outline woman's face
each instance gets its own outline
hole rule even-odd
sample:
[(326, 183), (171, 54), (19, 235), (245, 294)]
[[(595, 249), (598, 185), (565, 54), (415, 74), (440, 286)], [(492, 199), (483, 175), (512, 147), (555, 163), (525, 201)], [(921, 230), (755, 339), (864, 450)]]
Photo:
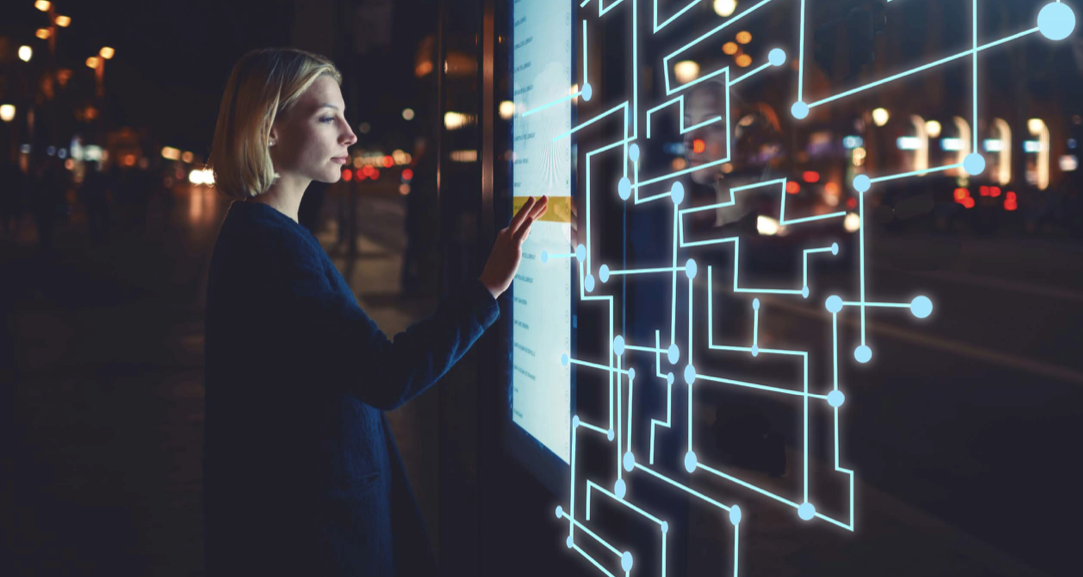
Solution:
[[(684, 126), (693, 126), (721, 116), (722, 120), (717, 121), (684, 134), (685, 155), (690, 169), (724, 158), (728, 151), (724, 100), (719, 91), (704, 87), (693, 91), (686, 97), (684, 122)], [(721, 167), (716, 166), (711, 168), (693, 172), (691, 174), (692, 179), (699, 184), (708, 185), (713, 183)], [(702, 141), (702, 147), (697, 149), (696, 140)]]
[(349, 159), (347, 148), (356, 142), (357, 138), (344, 117), (345, 104), (338, 84), (331, 76), (321, 75), (299, 98), (287, 113), (276, 118), (269, 137), (275, 144), (269, 149), (275, 169), (283, 177), (290, 176), (327, 183), (337, 182), (341, 178), (342, 167)]

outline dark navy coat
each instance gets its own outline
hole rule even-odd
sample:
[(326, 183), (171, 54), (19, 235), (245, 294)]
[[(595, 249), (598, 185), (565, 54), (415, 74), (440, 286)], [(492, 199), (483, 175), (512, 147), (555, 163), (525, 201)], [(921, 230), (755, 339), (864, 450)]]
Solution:
[(310, 232), (274, 208), (257, 202), (233, 202), (215, 244), (209, 274), (206, 310), (206, 419), (204, 450), (204, 513), (206, 568), (210, 577), (249, 575), (430, 575), (436, 570), (432, 550), (384, 412), (398, 407), (434, 384), (500, 315), (496, 301), (480, 281), (442, 302), (433, 316), (389, 340), (358, 305), (353, 292)]

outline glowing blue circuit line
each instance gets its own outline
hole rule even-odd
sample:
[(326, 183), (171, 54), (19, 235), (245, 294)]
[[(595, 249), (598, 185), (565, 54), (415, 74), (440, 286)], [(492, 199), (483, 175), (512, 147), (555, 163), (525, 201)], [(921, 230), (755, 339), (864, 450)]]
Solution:
[(644, 352), (657, 353), (666, 352), (662, 350), (657, 348), (635, 346), (625, 344), (625, 350), (632, 350)]
[(805, 0), (800, 0), (799, 33), (799, 46), (798, 69), (798, 93), (797, 98), (798, 102), (803, 101), (803, 83), (805, 31)]
[(627, 115), (626, 109), (627, 110), (628, 103), (626, 100), (625, 102), (612, 108), (609, 110), (600, 114), (589, 120), (576, 126), (569, 130), (553, 138), (553, 143), (572, 134), (614, 113), (619, 110), (625, 110), (625, 118)]
[(599, 0), (599, 16), (603, 16), (614, 8), (620, 5), (624, 0), (618, 0), (614, 3), (603, 9), (604, 0)]
[(588, 487), (587, 492), (587, 516), (586, 520), (590, 521), (591, 500), (590, 499), (591, 490), (597, 490), (623, 505), (629, 508), (662, 527), (664, 522), (659, 518), (647, 512), (641, 508), (635, 505), (623, 498), (618, 497), (613, 493), (598, 485), (592, 481), (587, 480)]
[(911, 308), (911, 303), (899, 303), (877, 302), (868, 302), (844, 301), (843, 306), (858, 307), (862, 306), (873, 307), (902, 308)]
[(754, 306), (754, 313), (753, 342), (752, 346), (758, 351), (758, 338), (759, 316), (759, 308)]
[(826, 252), (838, 252), (832, 247), (823, 247), (825, 248), (807, 249), (803, 251), (803, 275), (802, 294), (805, 288), (808, 288), (808, 258), (809, 254), (816, 254)]
[(523, 113), (522, 113), (521, 117), (526, 117), (556, 105), (578, 97), (582, 94), (582, 89), (573, 93)]
[[(660, 355), (661, 349), (657, 348), (656, 365), (657, 376), (666, 380), (667, 384), (667, 404), (666, 419), (664, 423), (656, 419), (651, 419), (651, 430), (650, 443), (649, 464), (654, 465), (654, 451), (655, 429), (656, 425), (661, 425), (667, 428), (671, 428), (672, 402), (672, 392), (673, 380), (669, 379), (667, 375), (662, 375), (660, 371)], [(656, 347), (659, 346), (660, 332), (656, 330)]]
[(686, 127), (684, 123), (684, 109), (685, 95), (680, 95), (653, 108), (649, 109), (646, 116), (647, 120), (647, 139), (651, 138), (651, 117), (654, 113), (675, 103), (678, 103), (679, 129), (679, 134), (685, 134), (694, 130), (720, 121), (724, 118), (720, 115), (694, 125)]
[(799, 504), (784, 498), (771, 492), (746, 482), (701, 463), (698, 463), (696, 469), (702, 469), (705, 471), (754, 491), (788, 505), (794, 508), (798, 508)]
[(688, 286), (688, 345), (688, 365), (694, 366), (693, 355), (694, 350), (693, 341), (693, 284), (692, 279), (689, 279)]
[(588, 66), (588, 39), (587, 22), (585, 18), (582, 22), (583, 33), (582, 44), (583, 72), (581, 85), (585, 85), (589, 83)]
[[(809, 467), (809, 394), (808, 367), (808, 356), (806, 353), (803, 357), (804, 389), (803, 407), (804, 415), (803, 419), (804, 425), (804, 453), (803, 462), (804, 470), (803, 475), (804, 497), (804, 502), (809, 502), (809, 475), (808, 471)], [(821, 397), (826, 401), (826, 396)]]
[[(570, 494), (569, 519), (574, 519), (575, 509), (575, 483), (577, 435), (577, 428), (573, 420), (571, 431), (572, 442), (571, 447), (570, 474)], [(574, 523), (569, 523), (569, 540), (574, 539)]]
[(954, 164), (941, 166), (910, 172), (884, 176), (870, 179), (870, 183), (876, 183), (920, 175), (941, 171), (949, 170), (964, 167), (963, 162)]
[(633, 419), (633, 408), (634, 386), (634, 379), (629, 378), (628, 383), (629, 392), (628, 399), (628, 415), (627, 420), (628, 424), (627, 429), (627, 442), (628, 452), (631, 453), (632, 449)]
[(794, 390), (769, 386), (718, 377), (713, 377), (700, 374), (697, 373), (696, 378), (731, 385), (785, 394), (795, 396), (813, 398), (827, 401), (827, 396)]
[[(866, 303), (865, 262), (864, 240), (865, 236), (864, 213), (864, 202), (865, 194), (861, 192), (858, 196), (859, 231), (858, 229), (859, 241), (859, 280), (860, 302)], [(866, 342), (866, 308), (863, 303), (860, 308), (861, 342), (863, 347)]]
[(676, 206), (674, 206), (674, 221), (672, 250), (673, 254), (672, 267), (671, 314), (671, 322), (670, 345), (674, 344), (675, 340), (675, 332), (677, 276), (678, 238), (678, 231), (679, 213)]
[(562, 512), (561, 516), (568, 519), (570, 523), (575, 525), (578, 528), (586, 533), (620, 558), (622, 552), (618, 550), (588, 528), (582, 523), (571, 518), (566, 512)]
[(587, 428), (589, 430), (602, 434), (603, 436), (607, 435), (607, 430), (600, 427), (594, 426), (580, 420), (580, 426)]
[(746, 79), (771, 66), (772, 66), (770, 62), (767, 62), (762, 65), (735, 79), (729, 82), (729, 86), (733, 86)]
[(690, 9), (701, 0), (692, 0), (683, 8), (663, 22), (660, 26), (658, 23), (658, 0), (654, 0), (654, 26), (653, 33), (657, 34), (661, 30), (666, 26), (682, 15)]
[(684, 269), (680, 267), (663, 267), (659, 268), (639, 269), (617, 270), (610, 270), (610, 276), (659, 273), (674, 272)]
[(707, 502), (728, 512), (732, 509), (731, 508), (686, 486), (648, 468), (638, 463), (633, 467), (644, 471), (655, 477), (668, 483), (698, 498)]
[(550, 260), (556, 259), (571, 258), (576, 256), (574, 252), (573, 253), (561, 254), (550, 254), (546, 257)]
[(687, 425), (688, 453), (693, 453), (693, 383), (687, 383), (687, 398), (688, 406)]
[[(617, 414), (617, 427), (615, 430), (615, 436), (617, 444), (616, 451), (616, 463), (617, 479), (620, 480), (622, 479), (623, 470), (621, 461), (622, 453), (622, 400), (621, 400), (623, 385), (620, 379), (618, 379), (616, 388), (617, 402), (616, 400)], [(622, 369), (622, 361), (623, 357), (617, 357), (618, 370)]]
[(597, 568), (603, 573), (609, 577), (615, 577), (612, 573), (607, 570), (592, 557), (583, 550), (577, 545), (573, 545), (573, 549), (581, 554)]
[[(817, 516), (851, 531), (854, 532), (854, 471), (840, 467), (839, 428), (839, 406), (834, 407), (834, 450), (835, 458), (834, 467), (835, 471), (846, 473), (849, 477), (850, 489), (850, 520), (849, 524), (844, 524), (817, 513)], [(838, 344), (837, 313), (832, 313), (833, 356), (834, 376), (834, 390), (838, 390)]]
[[(663, 58), (664, 77), (666, 93), (667, 96), (675, 92), (686, 88), (697, 82), (681, 85), (675, 89), (671, 89), (670, 84), (670, 70), (668, 62), (675, 56), (720, 31), (749, 15), (773, 0), (762, 0), (762, 1), (741, 13), (728, 19), (720, 25), (702, 35), (698, 38), (671, 53)], [(709, 75), (703, 79), (708, 78), (717, 74), (717, 72)]]
[(972, 14), (973, 60), (972, 68), (973, 68), (972, 90), (973, 94), (973, 125), (976, 128), (972, 131), (973, 137), (973, 141), (971, 151), (977, 153), (978, 151), (978, 80), (978, 23), (977, 0), (973, 0)]
[[(584, 264), (580, 262), (579, 284), (580, 288), (580, 300), (587, 301), (608, 301), (609, 319), (609, 351), (610, 369), (612, 369), (613, 349), (614, 334), (613, 333), (614, 314), (613, 307), (613, 296), (589, 297), (585, 295), (584, 288)], [(615, 375), (611, 371), (609, 381), (609, 428), (612, 429), (613, 425), (613, 394)], [(589, 261), (589, 250), (588, 252), (588, 263)]]
[(808, 105), (809, 109), (882, 85), (906, 77), (967, 56), (1031, 34), (1040, 30), (1036, 27), (981, 46), (974, 49), (970, 49), (892, 76), (844, 92), (815, 102)]
[(610, 372), (617, 374), (627, 374), (627, 371), (590, 362), (569, 358), (569, 362), (573, 364)]

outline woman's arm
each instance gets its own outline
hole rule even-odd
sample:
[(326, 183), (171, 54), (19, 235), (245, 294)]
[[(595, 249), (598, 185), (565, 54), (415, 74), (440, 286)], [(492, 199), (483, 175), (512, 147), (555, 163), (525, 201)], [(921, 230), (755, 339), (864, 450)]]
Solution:
[(329, 366), (334, 384), (365, 403), (382, 410), (394, 409), (420, 394), (447, 372), (500, 315), (496, 299), (510, 285), (521, 259), (521, 245), (529, 233), (530, 225), (546, 211), (547, 198), (538, 203), (528, 202), (508, 227), (500, 232), (481, 278), (441, 303), (433, 315), (389, 339), (357, 304), (334, 289), (315, 256), (287, 250), (280, 252), (278, 278), (288, 280), (287, 294), (291, 302), (287, 306), (285, 323), (297, 336), (302, 354), (307, 354), (309, 361)]

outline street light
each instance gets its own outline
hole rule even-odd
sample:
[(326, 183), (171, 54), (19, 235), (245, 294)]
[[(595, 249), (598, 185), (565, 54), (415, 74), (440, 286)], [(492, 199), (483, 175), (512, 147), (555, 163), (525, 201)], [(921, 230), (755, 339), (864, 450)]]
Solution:
[(100, 61), (99, 57), (95, 56), (91, 56), (86, 61), (86, 65), (90, 68), (97, 69)]
[(14, 105), (9, 104), (0, 105), (0, 119), (4, 122), (10, 122), (15, 118), (16, 109)]
[(42, 12), (48, 12), (51, 7), (51, 2), (44, 0), (37, 0), (35, 3), (35, 8)]
[(33, 52), (30, 46), (23, 45), (19, 47), (18, 52), (18, 58), (24, 62), (28, 62), (31, 60)]
[(62, 15), (58, 15), (55, 19), (56, 25), (62, 27), (66, 27), (65, 28), (69, 26), (71, 22), (71, 18), (67, 16)]
[(102, 47), (99, 53), (101, 57), (107, 60), (111, 59), (115, 55), (115, 50), (110, 47)]
[(36, 37), (43, 40), (51, 38), (51, 33), (50, 29), (46, 28), (40, 28), (35, 32)]

